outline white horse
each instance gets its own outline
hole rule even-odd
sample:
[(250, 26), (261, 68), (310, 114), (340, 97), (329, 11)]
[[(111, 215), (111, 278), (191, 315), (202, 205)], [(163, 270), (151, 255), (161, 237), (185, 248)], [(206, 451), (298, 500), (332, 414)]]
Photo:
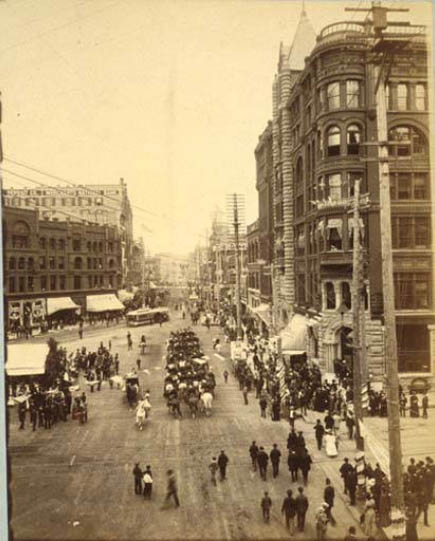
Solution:
[(211, 414), (213, 402), (213, 395), (209, 392), (205, 392), (201, 394), (200, 400), (202, 404), (206, 416), (210, 416)]

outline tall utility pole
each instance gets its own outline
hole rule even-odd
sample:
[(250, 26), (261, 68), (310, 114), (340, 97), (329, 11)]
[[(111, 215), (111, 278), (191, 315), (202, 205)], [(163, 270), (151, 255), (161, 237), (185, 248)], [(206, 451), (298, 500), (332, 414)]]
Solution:
[(360, 215), (359, 211), (360, 203), (360, 179), (356, 179), (354, 186), (353, 230), (353, 287), (352, 291), (353, 335), (353, 400), (356, 425), (356, 445), (359, 450), (364, 450), (364, 442), (361, 436), (360, 426), (363, 416), (361, 395), (362, 385), (362, 354), (360, 339), (361, 311), (360, 307), (361, 301), (361, 269), (360, 265), (361, 261), (360, 254)]
[(143, 308), (147, 307), (146, 306), (146, 300), (145, 281), (145, 246), (142, 239), (143, 250), (142, 265), (142, 279), (143, 299)]
[[(383, 294), (383, 308), (385, 331), (386, 384), (388, 416), (388, 430), (393, 523), (396, 527), (393, 535), (394, 539), (405, 538), (403, 519), (404, 500), (402, 468), (402, 456), (400, 430), (399, 399), (399, 386), (394, 294), (391, 225), (391, 209), (388, 152), (388, 136), (385, 86), (395, 53), (405, 48), (413, 37), (421, 35), (422, 26), (417, 27), (407, 22), (387, 22), (387, 12), (409, 12), (407, 8), (383, 8), (380, 1), (375, 1), (370, 9), (358, 8), (346, 8), (346, 11), (363, 11), (372, 13), (372, 20), (361, 24), (367, 26), (367, 32), (369, 63), (374, 64), (374, 87), (376, 106), (379, 184), (380, 188), (380, 216)], [(404, 26), (418, 28), (421, 32), (409, 33), (400, 33), (397, 29)], [(392, 27), (393, 31), (387, 31)]]
[(244, 197), (239, 194), (233, 194), (227, 196), (227, 204), (228, 206), (227, 211), (232, 222), (234, 230), (235, 261), (236, 271), (236, 286), (235, 293), (236, 315), (236, 320), (237, 338), (241, 339), (242, 335), (241, 322), (241, 273), (240, 250), (240, 229), (242, 225), (242, 218), (244, 210)]

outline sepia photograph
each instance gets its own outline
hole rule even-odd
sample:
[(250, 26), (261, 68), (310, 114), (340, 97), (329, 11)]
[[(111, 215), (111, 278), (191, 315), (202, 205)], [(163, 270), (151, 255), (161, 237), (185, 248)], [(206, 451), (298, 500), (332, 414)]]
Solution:
[(435, 328), (433, 82), (433, 1), (419, 0), (0, 0), (0, 144), (2, 292), (0, 310), (3, 358), (0, 373), (0, 541), (280, 541), (290, 539), (313, 541), (435, 541)]

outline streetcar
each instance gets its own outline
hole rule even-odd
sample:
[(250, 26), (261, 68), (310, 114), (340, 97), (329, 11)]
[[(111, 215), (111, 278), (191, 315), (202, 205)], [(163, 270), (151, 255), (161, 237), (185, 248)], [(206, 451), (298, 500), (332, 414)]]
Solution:
[(166, 307), (160, 307), (152, 309), (146, 308), (142, 308), (128, 313), (126, 317), (127, 319), (127, 326), (138, 326), (151, 324), (163, 322), (169, 320), (169, 309)]

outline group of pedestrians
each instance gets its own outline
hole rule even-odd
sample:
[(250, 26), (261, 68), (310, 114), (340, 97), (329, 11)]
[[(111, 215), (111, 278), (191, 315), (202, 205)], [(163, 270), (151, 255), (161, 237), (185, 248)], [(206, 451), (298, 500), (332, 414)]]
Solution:
[[(136, 463), (132, 472), (134, 479), (134, 491), (136, 495), (143, 495), (144, 500), (150, 501), (152, 498), (153, 485), (154, 481), (150, 465), (146, 466), (145, 470), (141, 470), (140, 463)], [(176, 476), (172, 469), (168, 469), (166, 473), (167, 477), (167, 489), (165, 499), (160, 509), (164, 509), (168, 507), (172, 498), (176, 508), (180, 506)]]
[(275, 442), (269, 454), (265, 451), (263, 446), (258, 447), (255, 440), (253, 441), (249, 449), (250, 458), (252, 463), (253, 471), (257, 471), (257, 466), (261, 478), (263, 481), (267, 481), (267, 471), (269, 459), (272, 467), (272, 475), (274, 479), (279, 475), (279, 468), (281, 457), (281, 452)]

